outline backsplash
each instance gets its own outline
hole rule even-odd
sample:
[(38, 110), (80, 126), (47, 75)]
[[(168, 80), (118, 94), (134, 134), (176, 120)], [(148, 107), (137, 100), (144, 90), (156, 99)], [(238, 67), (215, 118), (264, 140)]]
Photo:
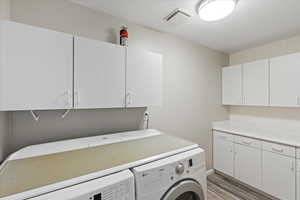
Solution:
[(258, 126), (262, 126), (268, 128), (282, 128), (299, 129), (300, 127), (300, 108), (291, 108), (269, 107), (258, 107), (244, 106), (246, 107), (238, 106), (231, 106), (230, 109), (230, 120), (237, 122), (248, 123), (250, 123)]
[(9, 152), (11, 153), (25, 146), (34, 144), (50, 142), (60, 140), (91, 136), (124, 131), (137, 130), (141, 128), (143, 123), (143, 118), (146, 108), (132, 108), (128, 109), (106, 109), (84, 110), (72, 110), (64, 119), (61, 116), (65, 110), (43, 111), (36, 111), (40, 115), (40, 119), (37, 123), (28, 111), (9, 112), (10, 121)]

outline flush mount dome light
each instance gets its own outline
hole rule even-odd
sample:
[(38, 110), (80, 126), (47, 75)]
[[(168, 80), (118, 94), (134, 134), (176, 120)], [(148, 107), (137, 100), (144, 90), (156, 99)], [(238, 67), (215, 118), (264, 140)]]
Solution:
[(214, 21), (219, 20), (226, 17), (232, 13), (236, 6), (237, 2), (237, 0), (201, 0), (198, 5), (197, 10), (198, 13), (201, 19), (205, 21)]

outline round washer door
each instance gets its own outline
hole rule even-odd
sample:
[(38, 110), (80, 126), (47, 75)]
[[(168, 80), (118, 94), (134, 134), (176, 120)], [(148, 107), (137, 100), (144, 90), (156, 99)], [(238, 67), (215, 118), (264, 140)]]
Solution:
[(194, 181), (190, 180), (185, 180), (176, 184), (165, 194), (161, 200), (205, 200), (203, 190), (200, 184)]

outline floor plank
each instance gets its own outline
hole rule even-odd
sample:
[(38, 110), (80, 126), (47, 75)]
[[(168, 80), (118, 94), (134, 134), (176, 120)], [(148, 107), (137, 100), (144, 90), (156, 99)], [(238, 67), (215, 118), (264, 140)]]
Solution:
[(208, 192), (207, 194), (208, 200), (279, 200), (277, 199), (268, 197), (249, 188), (235, 181), (229, 179), (218, 174), (213, 174), (208, 176)]
[(221, 188), (213, 183), (209, 181), (208, 182), (208, 200), (240, 200), (239, 198), (235, 196), (231, 193)]

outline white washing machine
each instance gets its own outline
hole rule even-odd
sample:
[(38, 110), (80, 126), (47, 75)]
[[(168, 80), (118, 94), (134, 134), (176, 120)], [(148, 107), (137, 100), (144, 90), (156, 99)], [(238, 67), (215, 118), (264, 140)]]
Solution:
[(206, 173), (205, 154), (203, 150), (199, 148), (182, 153), (138, 167), (132, 169), (135, 177), (136, 191), (136, 200), (205, 200), (207, 187), (206, 178)]
[(121, 172), (110, 175), (83, 183), (73, 186), (69, 187), (53, 192), (33, 198), (28, 199), (30, 200), (60, 200), (58, 199), (65, 200), (135, 200), (134, 185), (134, 179), (133, 174), (128, 170), (126, 170)]

